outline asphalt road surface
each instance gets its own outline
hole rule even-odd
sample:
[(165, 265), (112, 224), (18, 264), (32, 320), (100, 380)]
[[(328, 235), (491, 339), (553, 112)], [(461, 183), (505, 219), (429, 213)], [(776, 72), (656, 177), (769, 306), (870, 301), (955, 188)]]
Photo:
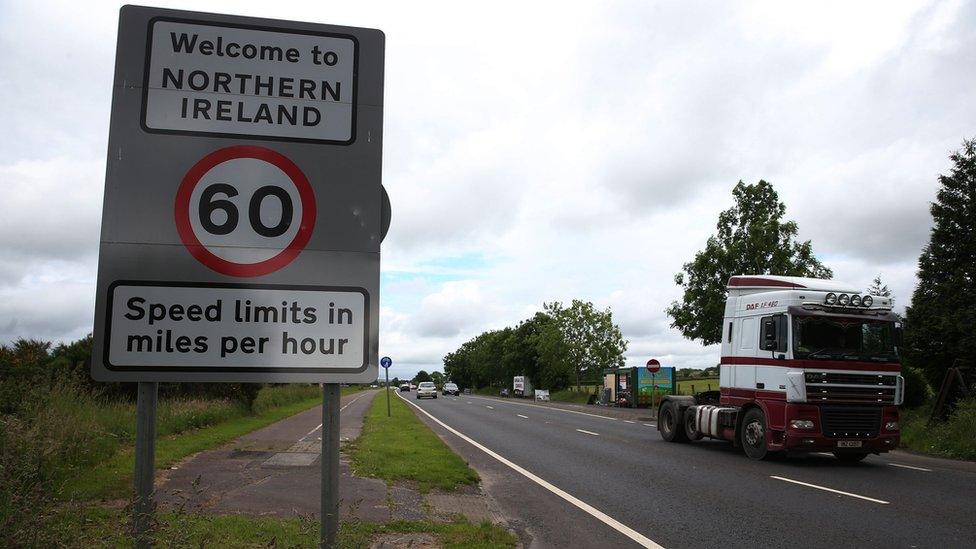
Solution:
[(653, 423), (591, 416), (518, 401), (465, 395), (418, 401), (412, 393), (399, 395), (429, 414), (417, 413), (482, 474), (486, 488), (530, 547), (719, 547), (976, 547), (976, 464), (929, 458), (900, 452), (870, 457), (858, 464), (843, 464), (828, 454), (813, 454), (767, 462), (752, 461), (726, 442), (705, 440), (686, 444), (664, 443)]

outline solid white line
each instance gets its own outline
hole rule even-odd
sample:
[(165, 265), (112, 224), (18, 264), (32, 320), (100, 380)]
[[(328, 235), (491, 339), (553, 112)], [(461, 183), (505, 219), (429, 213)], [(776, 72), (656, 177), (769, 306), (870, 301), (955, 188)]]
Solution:
[(516, 415), (521, 418), (528, 419), (528, 416), (523, 415), (519, 414)]
[(838, 494), (860, 499), (886, 505), (890, 503), (890, 502), (847, 492), (812, 484), (786, 478), (777, 476), (769, 476), (771, 478), (808, 487)]
[(906, 465), (897, 463), (889, 462), (888, 465), (897, 467), (902, 468), (920, 471), (928, 472), (932, 472), (932, 469), (930, 469), (914, 466)]
[[(321, 423), (319, 425), (300, 439), (299, 440), (300, 443), (323, 427)], [(351, 401), (345, 405), (340, 408), (340, 413), (349, 406), (362, 397), (365, 393), (359, 395)]]
[(575, 429), (576, 431), (587, 434), (595, 436), (599, 436), (599, 433), (596, 433), (594, 432), (581, 429)]
[(603, 419), (614, 421), (618, 421), (618, 418), (605, 416), (573, 410), (564, 409), (556, 407), (544, 406), (519, 402), (514, 402), (504, 401), (504, 403), (539, 408), (547, 410), (578, 414)]
[(631, 539), (643, 547), (654, 549), (664, 549), (660, 545), (592, 506), (514, 463), (446, 424), (415, 404), (404, 400), (445, 429), (457, 436), (554, 494), (594, 517), (610, 527)]

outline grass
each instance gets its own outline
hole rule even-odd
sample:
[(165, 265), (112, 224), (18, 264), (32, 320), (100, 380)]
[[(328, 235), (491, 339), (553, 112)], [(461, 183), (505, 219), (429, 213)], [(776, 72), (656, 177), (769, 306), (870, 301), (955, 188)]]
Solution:
[[(270, 547), (318, 547), (319, 522), (309, 517), (289, 518), (193, 515), (182, 513), (163, 513), (158, 516), (153, 540), (155, 545), (180, 548), (211, 547), (265, 548)], [(474, 524), (462, 519), (447, 523), (438, 523), (430, 521), (398, 521), (385, 524), (358, 522), (343, 522), (340, 526), (338, 545), (341, 549), (367, 547), (375, 536), (383, 534), (421, 532), (432, 534), (443, 547), (507, 548), (516, 546), (516, 537), (502, 528), (488, 523)], [(40, 541), (68, 546), (91, 547), (123, 547), (131, 545), (131, 535), (128, 531), (129, 513), (123, 510), (89, 507), (65, 512), (58, 522), (58, 530)]]
[(969, 399), (958, 402), (953, 413), (946, 421), (933, 424), (928, 424), (932, 408), (931, 404), (914, 409), (902, 410), (900, 421), (902, 434), (901, 445), (915, 451), (935, 456), (957, 459), (976, 460), (976, 407), (976, 399)]
[(426, 492), (433, 488), (449, 491), (465, 485), (475, 485), (479, 480), (478, 475), (424, 424), (415, 415), (408, 405), (394, 395), (391, 399), (391, 417), (387, 417), (385, 398), (375, 398), (365, 417), (362, 433), (359, 438), (349, 444), (348, 449), (354, 471), (357, 475), (383, 479), (390, 483), (398, 481), (408, 481), (416, 483), (420, 491)]
[(683, 394), (688, 395), (709, 390), (719, 390), (719, 378), (714, 377), (712, 378), (700, 378), (682, 379), (677, 381), (677, 394)]
[(586, 404), (591, 394), (583, 391), (577, 391), (574, 389), (565, 389), (558, 391), (550, 393), (550, 401), (563, 402), (582, 404)]

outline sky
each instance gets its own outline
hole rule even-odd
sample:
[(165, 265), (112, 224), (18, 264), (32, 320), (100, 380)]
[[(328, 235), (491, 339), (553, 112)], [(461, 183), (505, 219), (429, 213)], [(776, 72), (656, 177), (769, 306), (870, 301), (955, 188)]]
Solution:
[[(635, 366), (654, 356), (667, 366), (702, 368), (718, 363), (718, 349), (681, 338), (663, 311), (682, 294), (672, 278), (714, 232), (718, 214), (732, 205), (731, 189), (739, 181), (769, 180), (819, 257), (839, 279), (866, 288), (877, 274), (893, 290), (899, 311), (910, 302), (920, 250), (927, 242), (938, 175), (949, 170), (948, 154), (976, 134), (976, 2), (642, 2), (199, 2), (154, 2), (158, 6), (382, 29), (386, 34), (383, 182), (392, 200), (392, 225), (382, 248), (380, 354), (394, 358), (391, 376), (410, 377), (418, 370), (442, 370), (442, 357), (482, 331), (510, 326), (540, 310), (544, 302), (582, 299), (611, 310), (628, 342), (627, 363)], [(0, 153), (0, 344), (22, 337), (66, 342), (91, 332), (119, 2), (18, 2), (0, 0), (0, 102), (5, 111)]]

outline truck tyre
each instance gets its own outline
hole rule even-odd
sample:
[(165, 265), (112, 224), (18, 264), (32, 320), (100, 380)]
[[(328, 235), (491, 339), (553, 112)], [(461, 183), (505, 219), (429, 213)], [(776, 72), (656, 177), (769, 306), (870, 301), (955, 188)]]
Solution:
[(849, 463), (854, 463), (859, 462), (866, 458), (868, 454), (861, 452), (833, 452), (836, 458), (842, 462)]
[(764, 414), (760, 408), (751, 408), (746, 412), (741, 426), (740, 437), (740, 443), (743, 448), (745, 453), (749, 458), (757, 460), (763, 460), (770, 456), (771, 453), (767, 451), (766, 438), (767, 424)]
[(684, 429), (684, 424), (681, 411), (675, 402), (667, 401), (661, 406), (658, 420), (659, 424), (659, 429), (664, 440), (670, 442), (687, 442), (688, 439)]
[(704, 436), (698, 432), (697, 427), (696, 414), (691, 411), (686, 410), (684, 414), (684, 429), (686, 435), (690, 441), (695, 441), (699, 440)]

